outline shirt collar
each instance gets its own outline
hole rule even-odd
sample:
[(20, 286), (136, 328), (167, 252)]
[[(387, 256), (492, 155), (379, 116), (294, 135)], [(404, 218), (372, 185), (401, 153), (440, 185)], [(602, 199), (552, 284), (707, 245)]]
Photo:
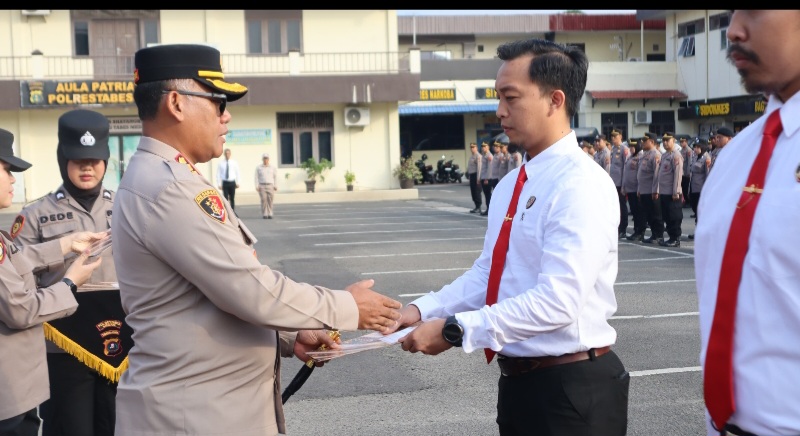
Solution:
[(535, 167), (539, 167), (548, 164), (559, 157), (577, 152), (584, 153), (578, 145), (576, 135), (573, 129), (566, 135), (534, 157), (533, 159), (529, 159), (526, 152), (522, 166), (528, 174), (529, 178)]
[(764, 115), (768, 116), (775, 110), (781, 109), (781, 115), (780, 115), (784, 133), (788, 136), (794, 135), (800, 128), (800, 92), (796, 92), (787, 102), (781, 102), (774, 94), (770, 97), (767, 108)]

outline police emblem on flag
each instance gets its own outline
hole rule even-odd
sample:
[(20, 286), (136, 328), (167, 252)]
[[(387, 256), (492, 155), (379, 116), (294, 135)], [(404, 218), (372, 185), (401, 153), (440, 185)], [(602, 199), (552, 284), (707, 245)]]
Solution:
[(212, 189), (208, 189), (203, 191), (195, 197), (195, 201), (204, 213), (221, 223), (225, 223), (227, 216), (223, 201), (216, 190)]
[(535, 196), (531, 196), (528, 200), (526, 204), (526, 209), (528, 209), (535, 203), (536, 199), (536, 197)]
[(10, 235), (12, 239), (15, 239), (24, 226), (25, 218), (23, 215), (18, 215), (14, 222), (13, 223), (11, 230)]

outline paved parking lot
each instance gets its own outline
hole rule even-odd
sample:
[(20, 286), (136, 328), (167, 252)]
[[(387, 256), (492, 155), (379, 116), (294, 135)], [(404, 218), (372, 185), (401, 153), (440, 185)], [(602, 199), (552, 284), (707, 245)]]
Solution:
[[(406, 304), (423, 293), (439, 289), (468, 269), (481, 250), (487, 219), (467, 212), (472, 208), (467, 183), (450, 185), (419, 186), (420, 200), (359, 203), (276, 204), (274, 220), (262, 220), (256, 206), (239, 206), (237, 212), (259, 239), (256, 248), (261, 261), (297, 280), (339, 289), (364, 278), (376, 279), (375, 289)], [(495, 364), (487, 365), (482, 352), (467, 354), (456, 348), (435, 357), (402, 352), (399, 345), (340, 358), (315, 371), (302, 389), (285, 404), (289, 435), (329, 435), (407, 434), (424, 435), (497, 435), (494, 419), (499, 370)], [(677, 249), (623, 242), (619, 248), (619, 271), (616, 286), (619, 309), (612, 322), (619, 336), (614, 348), (631, 373), (628, 435), (668, 434), (674, 436), (704, 434), (701, 378), (698, 365), (699, 341), (692, 244), (684, 236), (694, 230), (689, 209), (685, 210), (683, 246)], [(285, 387), (302, 364), (296, 359), (284, 359), (282, 378)], [(7, 230), (15, 215), (5, 214), (0, 223)], [(344, 340), (367, 332), (344, 332)]]

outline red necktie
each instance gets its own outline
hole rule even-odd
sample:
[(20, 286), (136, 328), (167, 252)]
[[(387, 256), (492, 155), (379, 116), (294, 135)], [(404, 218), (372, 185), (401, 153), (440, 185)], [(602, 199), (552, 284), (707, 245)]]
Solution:
[[(509, 239), (513, 218), (516, 212), (519, 196), (522, 188), (527, 178), (525, 167), (521, 165), (507, 213), (502, 224), (498, 238), (494, 247), (493, 252), (487, 291), (486, 303), (489, 307), (497, 302), (499, 286), (509, 245)], [(493, 358), (496, 353), (489, 348), (484, 348), (488, 364)]]
[(716, 306), (706, 354), (704, 378), (704, 395), (707, 409), (717, 429), (722, 429), (735, 410), (735, 402), (733, 388), (733, 367), (732, 363), (735, 313), (744, 260), (748, 250), (748, 243), (753, 219), (764, 185), (767, 168), (778, 137), (783, 130), (778, 109), (767, 118), (760, 150), (754, 162), (733, 216), (723, 256), (719, 280)]

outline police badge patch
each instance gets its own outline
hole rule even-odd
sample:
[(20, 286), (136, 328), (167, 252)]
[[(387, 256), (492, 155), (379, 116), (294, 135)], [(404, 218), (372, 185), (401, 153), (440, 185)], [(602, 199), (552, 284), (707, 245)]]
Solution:
[(798, 183), (800, 183), (800, 166), (799, 164), (796, 170), (795, 176)]
[(225, 223), (227, 215), (223, 202), (217, 191), (213, 189), (208, 189), (203, 191), (195, 197), (195, 201), (204, 213), (221, 223)]
[(528, 200), (526, 204), (526, 209), (528, 209), (535, 203), (536, 199), (536, 197), (535, 196), (531, 196)]
[(10, 233), (11, 238), (15, 240), (16, 237), (23, 228), (25, 221), (25, 217), (22, 215), (18, 215), (14, 222), (13, 221), (12, 227)]

